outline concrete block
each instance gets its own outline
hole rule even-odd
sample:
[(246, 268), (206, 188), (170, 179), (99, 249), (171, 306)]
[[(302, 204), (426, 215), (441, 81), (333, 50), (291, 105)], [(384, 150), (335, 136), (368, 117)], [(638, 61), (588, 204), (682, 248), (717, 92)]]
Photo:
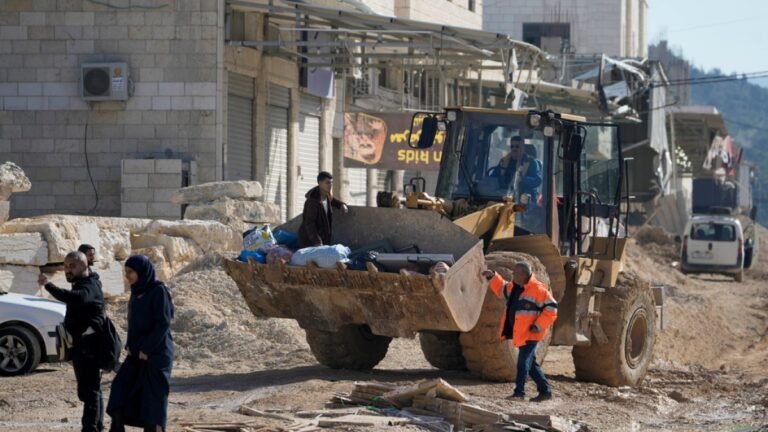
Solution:
[(82, 26), (72, 26), (56, 25), (54, 28), (54, 35), (56, 40), (77, 40), (82, 39)]
[(10, 292), (29, 295), (38, 295), (41, 288), (37, 282), (40, 271), (39, 267), (33, 266), (11, 265), (0, 265), (0, 291), (5, 292)]
[(216, 110), (216, 96), (204, 97), (199, 97), (195, 96), (193, 102), (193, 108), (203, 110)]
[(32, 40), (13, 40), (12, 43), (12, 52), (15, 54), (35, 54), (41, 52), (40, 47), (40, 41)]
[(146, 49), (147, 53), (156, 54), (170, 54), (170, 45), (169, 41), (165, 40), (148, 40)]
[(152, 97), (152, 104), (151, 108), (154, 110), (171, 110), (171, 97), (167, 96), (161, 96), (159, 97)]
[(193, 109), (193, 104), (194, 100), (193, 97), (183, 96), (175, 96), (171, 98), (171, 106), (173, 110), (188, 110)]
[(121, 187), (126, 188), (147, 188), (149, 185), (149, 179), (148, 174), (123, 174), (121, 178)]
[(158, 86), (158, 94), (161, 96), (184, 96), (185, 92), (184, 82), (160, 82)]
[(18, 83), (0, 83), (0, 97), (9, 96), (18, 96)]
[(27, 97), (27, 109), (32, 111), (47, 110), (48, 108), (47, 97), (38, 96), (32, 97)]
[(79, 90), (78, 84), (72, 83), (44, 83), (42, 89), (42, 94), (45, 96), (79, 96), (78, 88)]
[(152, 39), (159, 40), (169, 40), (175, 38), (175, 32), (176, 26), (153, 26), (152, 29)]
[[(125, 137), (130, 138), (155, 138), (155, 127), (151, 125), (137, 125), (130, 127), (126, 128), (125, 133)], [(150, 97), (146, 99), (151, 99)]]
[(135, 84), (134, 96), (156, 96), (158, 93), (158, 82), (140, 82)]
[[(99, 38), (103, 40), (124, 40), (129, 39), (129, 29), (127, 26), (115, 25), (110, 26), (99, 26), (98, 28)], [(144, 39), (142, 38), (136, 38), (139, 39)]]
[(156, 159), (155, 162), (155, 172), (159, 174), (176, 174), (181, 173), (182, 167), (182, 161), (179, 159)]
[(126, 105), (126, 109), (135, 111), (148, 110), (152, 109), (152, 97), (133, 97), (128, 100)]
[(153, 189), (145, 188), (123, 188), (121, 194), (121, 202), (141, 202), (145, 203), (148, 202), (153, 201)]
[(153, 198), (155, 202), (166, 203), (171, 202), (171, 198), (177, 193), (177, 189), (173, 188), (160, 188), (152, 190), (153, 194)]
[(64, 16), (64, 24), (74, 26), (94, 26), (94, 17), (96, 15), (92, 12), (66, 12)]
[(157, 174), (149, 175), (148, 182), (148, 186), (151, 188), (177, 188), (181, 186), (181, 174), (180, 172), (177, 174)]
[(10, 25), (17, 26), (20, 24), (20, 18), (19, 13), (13, 12), (0, 12), (0, 26)]
[(137, 26), (145, 24), (145, 16), (144, 12), (136, 11), (122, 11), (116, 14), (117, 24), (122, 25), (126, 25)]
[(133, 26), (128, 26), (128, 37), (131, 39), (152, 39), (153, 29), (154, 28), (150, 26), (137, 25)]
[(23, 40), (27, 38), (27, 28), (23, 26), (0, 26), (0, 39), (13, 40)]
[(0, 226), (0, 233), (8, 234), (13, 233), (39, 233), (46, 243), (48, 252), (47, 263), (62, 263), (66, 254), (76, 249), (81, 243), (88, 243), (97, 246), (99, 241), (99, 228), (95, 223), (61, 217), (50, 217), (46, 219), (14, 219)]
[(160, 217), (164, 218), (179, 219), (181, 218), (181, 209), (179, 205), (170, 203), (148, 203), (148, 207), (147, 214), (150, 218), (156, 218)]
[(27, 107), (27, 101), (25, 97), (4, 97), (4, 102), (3, 106), (5, 110), (25, 110)]
[(92, 54), (94, 50), (94, 40), (71, 40), (67, 42), (67, 51), (71, 54)]
[(15, 233), (13, 234), (0, 234), (0, 264), (32, 265), (37, 266), (41, 266), (46, 264), (48, 259), (48, 251), (47, 244), (39, 233)]
[(216, 92), (216, 83), (200, 82), (188, 82), (184, 84), (185, 86), (185, 95), (190, 96), (215, 96)]
[(136, 203), (123, 202), (121, 205), (121, 217), (137, 217), (146, 218), (148, 215), (147, 207), (147, 203)]
[(140, 68), (139, 71), (142, 81), (149, 82), (153, 81), (158, 82), (163, 81), (164, 70), (160, 68)]

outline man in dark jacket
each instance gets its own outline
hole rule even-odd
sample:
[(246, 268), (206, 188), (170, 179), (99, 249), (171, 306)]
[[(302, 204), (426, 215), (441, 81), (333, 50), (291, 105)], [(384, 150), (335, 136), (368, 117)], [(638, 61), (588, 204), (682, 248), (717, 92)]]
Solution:
[(348, 210), (346, 203), (332, 197), (333, 178), (330, 173), (323, 171), (318, 174), (317, 179), (318, 185), (305, 194), (306, 200), (304, 206), (302, 223), (299, 229), (299, 247), (302, 248), (314, 246), (329, 245), (331, 241), (332, 235), (332, 207), (339, 209), (345, 215)]
[(63, 325), (72, 339), (72, 361), (77, 383), (78, 399), (84, 403), (82, 426), (82, 432), (99, 432), (103, 430), (103, 417), (104, 411), (100, 385), (101, 373), (98, 361), (99, 337), (104, 321), (104, 302), (101, 283), (89, 270), (86, 256), (80, 252), (71, 252), (65, 258), (64, 265), (66, 280), (72, 284), (71, 290), (59, 288), (49, 281), (46, 275), (40, 274), (38, 281), (56, 299), (66, 304), (66, 312)]

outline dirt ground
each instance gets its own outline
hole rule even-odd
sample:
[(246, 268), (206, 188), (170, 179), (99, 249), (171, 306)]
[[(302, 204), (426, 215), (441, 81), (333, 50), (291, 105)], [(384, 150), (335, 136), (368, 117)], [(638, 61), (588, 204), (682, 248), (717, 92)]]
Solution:
[[(735, 283), (728, 277), (712, 275), (685, 276), (675, 269), (677, 256), (675, 243), (660, 232), (638, 232), (628, 251), (627, 268), (635, 270), (652, 282), (668, 285), (665, 330), (658, 335), (654, 362), (641, 388), (615, 388), (575, 381), (569, 347), (552, 347), (543, 367), (553, 383), (555, 399), (540, 404), (507, 401), (514, 385), (481, 382), (464, 373), (438, 371), (425, 362), (417, 340), (394, 340), (384, 361), (371, 372), (334, 371), (317, 365), (304, 339), (303, 331), (293, 321), (253, 318), (233, 282), (218, 268), (216, 258), (208, 257), (170, 282), (178, 312), (172, 326), (178, 351), (170, 397), (169, 430), (182, 430), (181, 423), (254, 420), (234, 412), (242, 403), (260, 409), (295, 411), (322, 408), (335, 392), (351, 391), (354, 381), (411, 382), (426, 378), (443, 378), (470, 396), (471, 403), (501, 412), (516, 413), (556, 414), (586, 423), (590, 430), (617, 431), (768, 431), (768, 247), (762, 251), (756, 268), (747, 272), (744, 283)], [(0, 431), (78, 431), (81, 408), (75, 393), (75, 381), (70, 365), (44, 365), (29, 376), (0, 379)], [(110, 304), (110, 314), (120, 327), (124, 325), (125, 299)], [(103, 388), (106, 398), (113, 375), (104, 375)], [(286, 426), (278, 420), (264, 419), (263, 424)], [(761, 229), (762, 238), (768, 238), (768, 231)]]

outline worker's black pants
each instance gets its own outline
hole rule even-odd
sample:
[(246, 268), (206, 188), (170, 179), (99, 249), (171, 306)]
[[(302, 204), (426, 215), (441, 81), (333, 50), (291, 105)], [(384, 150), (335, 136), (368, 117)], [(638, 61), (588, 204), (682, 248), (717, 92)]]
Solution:
[(72, 362), (77, 382), (77, 394), (80, 401), (84, 403), (82, 419), (82, 432), (103, 432), (104, 408), (101, 389), (101, 371), (97, 361), (98, 345), (98, 336), (94, 333), (77, 342), (73, 347)]

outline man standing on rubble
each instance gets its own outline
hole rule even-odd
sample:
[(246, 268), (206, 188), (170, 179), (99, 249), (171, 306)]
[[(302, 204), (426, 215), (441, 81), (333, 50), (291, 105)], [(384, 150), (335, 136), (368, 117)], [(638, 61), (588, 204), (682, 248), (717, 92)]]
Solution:
[(66, 255), (64, 265), (66, 280), (72, 284), (71, 290), (56, 287), (44, 273), (40, 275), (38, 281), (53, 297), (66, 304), (66, 312), (64, 320), (64, 327), (72, 339), (71, 356), (76, 379), (78, 399), (84, 403), (82, 419), (82, 432), (101, 432), (104, 428), (103, 423), (104, 409), (100, 385), (101, 373), (98, 358), (100, 343), (100, 331), (103, 327), (105, 314), (101, 282), (89, 269), (87, 257), (82, 252), (76, 251)]
[(344, 202), (334, 198), (332, 194), (333, 182), (333, 178), (330, 173), (323, 171), (318, 174), (317, 179), (318, 185), (307, 192), (302, 216), (303, 218), (302, 223), (299, 229), (299, 248), (325, 245), (329, 245), (332, 237), (332, 207), (339, 209), (343, 214), (347, 214), (348, 208)]
[(501, 339), (512, 339), (513, 345), (518, 348), (516, 386), (511, 399), (525, 399), (525, 384), (529, 374), (537, 386), (539, 395), (531, 399), (534, 403), (552, 399), (551, 387), (535, 357), (538, 343), (545, 338), (549, 328), (557, 318), (557, 305), (546, 285), (537, 280), (529, 263), (521, 261), (515, 264), (512, 281), (508, 282), (492, 270), (483, 270), (482, 275), (488, 282), (489, 287), (497, 297), (506, 298), (506, 311), (502, 318)]

